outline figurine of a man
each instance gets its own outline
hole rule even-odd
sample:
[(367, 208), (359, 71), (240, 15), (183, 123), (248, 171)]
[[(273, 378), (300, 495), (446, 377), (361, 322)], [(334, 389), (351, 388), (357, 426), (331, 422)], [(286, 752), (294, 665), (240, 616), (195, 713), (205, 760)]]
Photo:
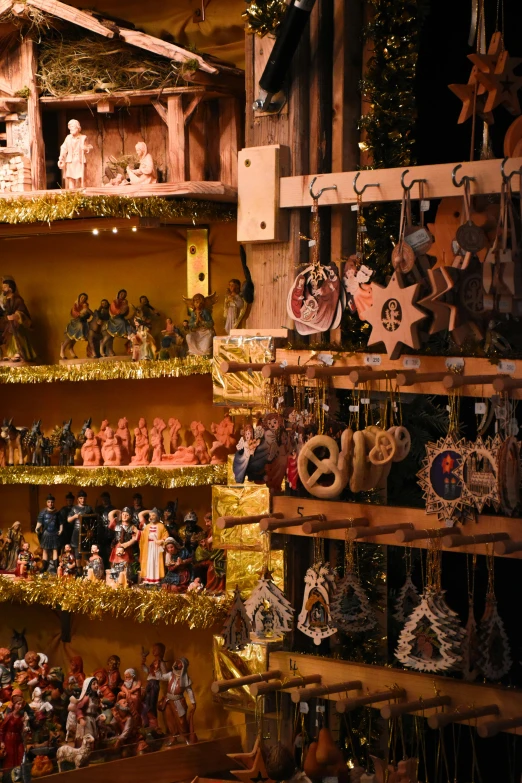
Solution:
[(59, 510), (60, 520), (62, 527), (62, 533), (61, 542), (62, 546), (70, 543), (72, 532), (72, 527), (66, 524), (72, 507), (74, 506), (75, 497), (73, 493), (69, 491), (65, 496), (65, 505)]
[(58, 167), (64, 171), (65, 189), (84, 188), (85, 155), (92, 150), (92, 145), (88, 144), (85, 135), (81, 134), (81, 126), (78, 120), (71, 119), (68, 124), (69, 134), (61, 145), (58, 163)]
[(99, 553), (99, 547), (94, 544), (91, 547), (91, 554), (87, 566), (87, 574), (86, 578), (91, 581), (103, 580), (105, 577), (105, 572), (103, 560)]
[(37, 522), (35, 530), (37, 534), (41, 532), (40, 545), (43, 551), (42, 559), (43, 561), (43, 572), (47, 571), (49, 567), (49, 557), (52, 553), (52, 557), (55, 574), (58, 567), (58, 554), (60, 547), (60, 539), (63, 529), (60, 513), (55, 507), (55, 499), (53, 495), (49, 494), (46, 500), (46, 508), (41, 510), (38, 515)]
[(27, 362), (36, 360), (36, 355), (30, 339), (30, 331), (32, 327), (30, 315), (23, 299), (18, 292), (15, 280), (6, 276), (2, 281), (2, 294), (0, 298), (0, 343), (4, 359), (16, 362), (23, 361)]
[[(196, 701), (192, 687), (192, 682), (187, 673), (189, 662), (186, 658), (180, 658), (174, 662), (171, 673), (158, 675), (163, 680), (168, 680), (167, 692), (164, 704), (164, 713), (168, 731), (171, 737), (182, 736), (187, 744), (193, 744), (197, 742), (197, 737), (194, 731), (193, 717), (196, 707)], [(187, 705), (187, 698), (190, 705)]]
[(71, 538), (71, 545), (74, 551), (77, 567), (81, 568), (80, 536), (81, 516), (94, 513), (92, 507), (87, 504), (87, 494), (83, 489), (78, 492), (76, 504), (70, 509), (70, 513), (67, 519), (68, 523), (73, 525), (73, 532)]
[(110, 494), (105, 491), (100, 496), (101, 503), (97, 505), (95, 510), (99, 518), (99, 528), (98, 533), (101, 546), (101, 555), (104, 561), (105, 567), (109, 569), (109, 559), (111, 551), (111, 546), (112, 532), (109, 528), (110, 521), (109, 514), (114, 508), (112, 503)]
[(157, 183), (156, 171), (151, 154), (148, 153), (147, 146), (144, 142), (138, 142), (135, 147), (136, 154), (139, 160), (139, 167), (135, 169), (128, 167), (126, 173), (131, 185), (145, 185)]

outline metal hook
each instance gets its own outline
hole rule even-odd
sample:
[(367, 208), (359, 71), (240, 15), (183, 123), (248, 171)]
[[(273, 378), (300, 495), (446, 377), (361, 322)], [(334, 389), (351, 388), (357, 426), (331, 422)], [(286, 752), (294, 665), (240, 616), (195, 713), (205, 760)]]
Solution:
[(353, 182), (353, 188), (355, 192), (358, 196), (361, 196), (367, 188), (372, 187), (379, 187), (381, 183), (371, 183), (365, 184), (361, 190), (358, 190), (357, 185), (357, 181), (361, 173), (359, 170), (355, 176)]
[(313, 186), (317, 179), (316, 175), (312, 180), (309, 186), (309, 191), (311, 198), (315, 201), (319, 200), (319, 199), (324, 192), (330, 190), (337, 190), (337, 185), (328, 186), (323, 188), (315, 195), (313, 191)]
[(406, 174), (409, 172), (409, 169), (405, 169), (401, 175), (401, 184), (404, 190), (408, 192), (411, 191), (411, 190), (416, 183), (425, 183), (428, 181), (425, 179), (413, 179), (410, 185), (405, 185), (404, 179)]
[(477, 179), (471, 176), (466, 175), (462, 176), (460, 182), (457, 182), (456, 178), (456, 174), (459, 169), (462, 168), (462, 164), (457, 164), (454, 168), (452, 172), (452, 182), (455, 187), (459, 188), (463, 186), (467, 182), (474, 181)]
[(509, 175), (506, 175), (505, 170), (505, 164), (510, 158), (506, 156), (502, 161), (500, 166), (501, 170), (502, 177), (505, 184), (509, 183), (513, 176), (520, 176), (522, 179), (522, 168), (517, 170), (513, 170)]

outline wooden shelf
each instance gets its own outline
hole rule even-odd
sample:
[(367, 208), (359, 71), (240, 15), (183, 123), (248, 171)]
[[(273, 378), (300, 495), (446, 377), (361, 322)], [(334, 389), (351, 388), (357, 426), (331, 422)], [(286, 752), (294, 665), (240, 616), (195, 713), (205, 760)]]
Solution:
[[(43, 109), (57, 108), (61, 109), (74, 108), (81, 108), (109, 102), (117, 107), (122, 107), (146, 105), (150, 105), (152, 99), (158, 99), (159, 90), (154, 88), (149, 90), (124, 90), (111, 93), (94, 92), (60, 96), (43, 96), (39, 99)], [(218, 84), (214, 89), (196, 85), (187, 85), (176, 87), (168, 87), (161, 90), (161, 96), (176, 95), (200, 95), (204, 101), (229, 95), (228, 91), (219, 89)]]
[(119, 380), (138, 380), (160, 378), (178, 378), (193, 375), (210, 375), (212, 368), (212, 359), (203, 357), (188, 357), (184, 359), (176, 359), (136, 362), (127, 361), (123, 359), (94, 360), (76, 363), (52, 365), (18, 365), (0, 366), (0, 384), (14, 384)]
[[(412, 524), (415, 529), (438, 528), (444, 527), (435, 514), (427, 515), (423, 509), (370, 504), (366, 504), (277, 496), (273, 500), (273, 513), (282, 513), (288, 518), (296, 517), (298, 506), (303, 515), (324, 514), (328, 520), (358, 518), (366, 518), (369, 523), (369, 528), (382, 525), (406, 522)], [(466, 535), (477, 535), (485, 533), (506, 533), (514, 540), (519, 540), (522, 536), (522, 523), (520, 519), (502, 516), (479, 515), (477, 523), (471, 523), (461, 529)], [(451, 549), (446, 551), (486, 554), (486, 544), (474, 544)], [(401, 546), (393, 535), (384, 535), (377, 538), (365, 538), (364, 542)], [(321, 537), (345, 541), (345, 530), (321, 531)], [(282, 527), (277, 529), (277, 533), (305, 536), (300, 527), (285, 528), (283, 519)], [(427, 548), (428, 539), (413, 541), (409, 546)], [(522, 559), (522, 551), (502, 556)], [(453, 530), (448, 527), (448, 534)]]
[(0, 468), (0, 485), (15, 484), (44, 485), (74, 485), (83, 487), (108, 486), (131, 488), (142, 486), (156, 486), (170, 489), (191, 486), (208, 486), (218, 484), (226, 484), (227, 476), (227, 465), (203, 465), (201, 466), (173, 467), (148, 466), (138, 467), (125, 466), (119, 467), (63, 467), (55, 466), (47, 467), (17, 466)]
[[(464, 362), (463, 374), (470, 376), (482, 375), (493, 376), (500, 374), (498, 366), (486, 358), (468, 357), (454, 357), (423, 355), (404, 355), (396, 360), (391, 360), (386, 354), (364, 353), (349, 353), (341, 354), (326, 350), (320, 353), (335, 355), (334, 367), (352, 366), (368, 368), (365, 357), (376, 357), (381, 362), (373, 367), (374, 371), (394, 370), (398, 372), (404, 372), (416, 369), (417, 373), (450, 373), (447, 364), (453, 359)], [(317, 362), (317, 351), (277, 349), (276, 354), (276, 364), (286, 361), (289, 365), (324, 366)], [(440, 381), (401, 387), (401, 393), (415, 393), (448, 395), (448, 390)], [(491, 397), (493, 390), (491, 384), (474, 384), (461, 387), (461, 395), (475, 397)], [(330, 379), (332, 387), (340, 389), (353, 389), (354, 385), (347, 376), (334, 376)], [(505, 360), (515, 364), (515, 369), (508, 377), (522, 379), (522, 360)], [(386, 380), (371, 381), (371, 389), (378, 391), (386, 391)], [(511, 390), (509, 395), (516, 399), (522, 399), (522, 389)], [(418, 360), (419, 364), (417, 368), (411, 366)], [(312, 387), (316, 381), (307, 381)]]
[[(383, 691), (396, 685), (406, 690), (406, 700), (411, 700), (433, 698), (436, 689), (442, 695), (449, 695), (452, 700), (452, 708), (462, 705), (478, 707), (494, 704), (498, 705), (501, 719), (519, 717), (521, 713), (522, 691), (498, 686), (464, 682), (453, 678), (415, 672), (383, 666), (356, 663), (307, 655), (277, 651), (269, 653), (269, 667), (282, 669), (284, 677), (317, 674), (322, 675), (322, 684), (359, 680), (363, 683), (362, 691), (357, 695), (365, 695), (369, 692)], [(344, 697), (341, 693), (323, 697), (335, 700)], [(478, 720), (478, 724), (490, 721), (491, 717), (485, 717)], [(435, 710), (426, 710), (427, 715), (432, 714)]]
[(157, 183), (143, 187), (124, 186), (118, 187), (87, 187), (83, 189), (63, 191), (58, 189), (48, 190), (36, 190), (20, 192), (6, 192), (0, 193), (0, 199), (32, 199), (43, 197), (56, 196), (61, 193), (76, 193), (87, 197), (92, 196), (105, 196), (136, 197), (145, 198), (154, 196), (159, 197), (176, 197), (183, 196), (195, 199), (228, 203), (237, 203), (237, 189), (217, 181), (185, 181), (183, 182)]

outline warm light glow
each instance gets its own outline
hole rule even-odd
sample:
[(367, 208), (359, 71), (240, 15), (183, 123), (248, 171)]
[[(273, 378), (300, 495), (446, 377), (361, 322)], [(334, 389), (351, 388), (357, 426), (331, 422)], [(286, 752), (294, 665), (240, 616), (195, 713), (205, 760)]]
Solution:
[(132, 227), (132, 231), (135, 232), (137, 231), (137, 227)]
[(97, 235), (99, 234), (99, 230), (97, 229), (93, 229), (92, 233), (94, 234), (92, 235)]
[(113, 233), (118, 233), (118, 230), (115, 226), (112, 230)]

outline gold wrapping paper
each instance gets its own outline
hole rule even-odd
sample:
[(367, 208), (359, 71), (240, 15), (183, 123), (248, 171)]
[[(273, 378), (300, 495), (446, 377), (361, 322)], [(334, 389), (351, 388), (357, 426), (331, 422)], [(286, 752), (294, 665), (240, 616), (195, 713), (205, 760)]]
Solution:
[(264, 380), (260, 372), (245, 372), (222, 374), (219, 367), (223, 361), (258, 363), (266, 363), (273, 360), (274, 346), (273, 338), (267, 337), (214, 337), (213, 380), (213, 400), (215, 405), (222, 405), (245, 406), (251, 407), (264, 404)]
[[(229, 549), (227, 553), (227, 561), (226, 582), (228, 591), (234, 590), (237, 584), (241, 592), (242, 597), (246, 598), (252, 591), (257, 584), (265, 561), (265, 552), (240, 549)], [(273, 580), (280, 589), (284, 591), (284, 554), (283, 550), (270, 551), (269, 564)]]
[[(213, 658), (214, 680), (224, 680), (242, 677), (267, 671), (268, 665), (268, 645), (249, 644), (240, 652), (230, 651), (224, 648), (223, 637), (215, 635), (213, 639)], [(223, 706), (255, 709), (255, 699), (251, 696), (249, 686), (241, 686), (215, 695), (213, 700)]]
[(128, 218), (137, 216), (142, 217), (166, 219), (182, 218), (192, 222), (228, 222), (235, 221), (237, 212), (235, 205), (192, 199), (169, 199), (158, 196), (138, 197), (107, 195), (87, 196), (82, 193), (63, 192), (30, 198), (8, 198), (0, 200), (0, 223), (23, 224), (40, 222), (49, 223), (54, 221), (82, 217), (86, 211), (89, 217), (107, 217)]
[(244, 547), (252, 547), (261, 548), (261, 541), (258, 523), (238, 526), (223, 530), (217, 529), (215, 522), (219, 517), (228, 516), (244, 516), (268, 513), (270, 509), (270, 494), (267, 487), (255, 485), (245, 486), (235, 485), (237, 486), (213, 486), (212, 491), (213, 544), (217, 548)]
[(0, 367), (0, 383), (16, 384), (21, 383), (27, 384), (46, 383), (61, 381), (82, 381), (128, 379), (146, 379), (167, 377), (171, 378), (199, 374), (207, 374), (211, 372), (211, 359), (197, 356), (189, 356), (185, 358), (175, 358), (162, 361), (148, 361), (136, 362), (113, 360), (115, 361), (100, 361), (92, 360), (81, 364), (61, 365), (28, 365), (8, 367)]
[(59, 466), (37, 467), (29, 466), (0, 467), (0, 484), (58, 485), (63, 484), (85, 487), (94, 486), (112, 486), (126, 488), (149, 485), (168, 489), (193, 486), (204, 486), (225, 483), (227, 475), (227, 465), (190, 466), (165, 469), (150, 466), (131, 468), (104, 467), (92, 468)]
[(118, 618), (127, 618), (139, 623), (187, 624), (190, 629), (206, 629), (224, 621), (230, 602), (228, 598), (202, 594), (190, 593), (179, 595), (160, 590), (152, 591), (136, 588), (113, 589), (102, 582), (93, 582), (81, 579), (63, 579), (50, 577), (46, 578), (38, 577), (33, 580), (14, 580), (0, 576), (0, 603), (7, 602), (26, 604), (41, 604), (75, 613), (86, 614), (91, 619), (99, 619), (105, 614)]

